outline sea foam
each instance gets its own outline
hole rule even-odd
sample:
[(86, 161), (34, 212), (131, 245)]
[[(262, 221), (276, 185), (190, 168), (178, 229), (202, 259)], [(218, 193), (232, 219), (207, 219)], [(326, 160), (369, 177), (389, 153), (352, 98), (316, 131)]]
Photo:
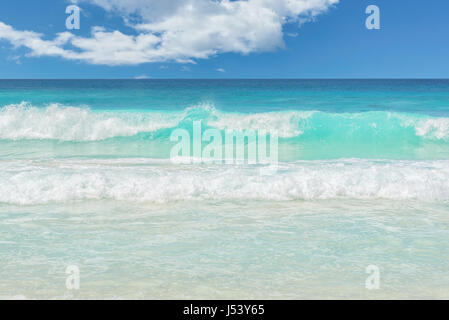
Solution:
[(36, 107), (24, 102), (16, 105), (10, 105), (0, 108), (0, 139), (19, 140), (42, 139), (51, 139), (65, 141), (99, 141), (116, 137), (127, 137), (146, 132), (155, 132), (162, 129), (174, 128), (191, 124), (195, 120), (201, 120), (207, 126), (223, 130), (263, 130), (277, 134), (280, 138), (309, 137), (320, 139), (339, 137), (346, 139), (361, 137), (368, 140), (379, 139), (392, 139), (409, 136), (425, 139), (447, 141), (449, 137), (449, 118), (436, 118), (419, 114), (407, 114), (382, 111), (375, 111), (355, 113), (328, 113), (320, 111), (288, 111), (257, 113), (245, 113), (227, 112), (215, 109), (212, 104), (201, 104), (177, 111), (106, 111), (92, 110), (86, 107), (63, 106), (59, 104), (51, 104), (45, 107)]
[(300, 161), (292, 163), (281, 163), (275, 175), (259, 175), (260, 166), (203, 164), (199, 165), (184, 165), (165, 163), (160, 160), (153, 161), (149, 159), (77, 160), (21, 160), (0, 162), (0, 203), (27, 205), (86, 200), (113, 200), (162, 203), (177, 201), (218, 200), (260, 200), (283, 201), (348, 198), (353, 199), (417, 199), (426, 201), (449, 200), (449, 160), (429, 161), (381, 161), (357, 159), (326, 161)]
[(176, 126), (180, 119), (171, 118), (171, 115), (165, 115), (162, 113), (126, 113), (105, 111), (103, 112), (94, 112), (87, 108), (64, 106), (56, 104), (52, 104), (44, 108), (37, 108), (25, 102), (17, 105), (10, 105), (0, 109), (0, 139), (9, 139), (13, 140), (30, 139), (53, 139), (65, 141), (95, 141), (120, 136), (133, 136), (140, 132), (150, 132), (165, 128)]

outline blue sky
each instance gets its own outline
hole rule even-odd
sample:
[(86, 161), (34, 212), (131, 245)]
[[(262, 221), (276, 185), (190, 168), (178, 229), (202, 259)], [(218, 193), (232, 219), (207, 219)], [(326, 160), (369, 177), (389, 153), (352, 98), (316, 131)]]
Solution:
[[(294, 6), (283, 5), (285, 0), (250, 0), (246, 5), (235, 1), (217, 4), (208, 0), (174, 0), (170, 1), (140, 0), (39, 0), (3, 0), (0, 4), (0, 78), (134, 78), (140, 76), (154, 78), (449, 78), (449, 0), (414, 1), (400, 0), (293, 0)], [(65, 24), (67, 16), (64, 9), (73, 2), (82, 9), (80, 30), (67, 30)], [(366, 15), (365, 10), (368, 5), (376, 5), (380, 8), (381, 30), (368, 30), (365, 26)]]

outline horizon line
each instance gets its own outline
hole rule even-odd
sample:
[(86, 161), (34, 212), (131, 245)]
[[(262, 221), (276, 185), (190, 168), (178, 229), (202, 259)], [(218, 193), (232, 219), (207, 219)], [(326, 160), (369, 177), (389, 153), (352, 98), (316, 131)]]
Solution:
[(0, 81), (21, 80), (130, 80), (141, 81), (164, 80), (449, 80), (449, 77), (447, 78), (396, 78), (395, 77), (389, 78), (376, 77), (374, 78), (147, 78), (143, 79), (129, 78), (0, 78)]

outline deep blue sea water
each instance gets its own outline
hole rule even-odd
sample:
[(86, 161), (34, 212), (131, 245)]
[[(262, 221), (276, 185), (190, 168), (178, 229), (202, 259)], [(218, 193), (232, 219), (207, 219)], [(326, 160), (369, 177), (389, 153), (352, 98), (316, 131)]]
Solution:
[[(449, 80), (0, 80), (0, 261), (0, 299), (18, 295), (30, 298), (431, 298), (449, 298)], [(216, 129), (221, 133), (243, 130), (276, 132), (278, 137), (279, 165), (275, 174), (260, 175), (260, 165), (196, 162), (187, 164), (170, 161), (170, 153), (175, 143), (169, 139), (174, 130), (182, 129), (193, 135), (194, 121), (201, 121), (202, 130)], [(81, 290), (71, 291), (65, 288), (65, 267), (76, 264), (81, 269)], [(377, 265), (381, 272), (381, 290), (367, 290), (365, 267)]]

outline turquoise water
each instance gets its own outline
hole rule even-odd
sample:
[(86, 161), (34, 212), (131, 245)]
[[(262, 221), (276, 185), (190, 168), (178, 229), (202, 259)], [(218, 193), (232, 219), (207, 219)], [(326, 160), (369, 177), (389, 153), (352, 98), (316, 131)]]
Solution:
[[(449, 80), (0, 80), (0, 297), (56, 298), (449, 298)], [(170, 152), (175, 144), (169, 137), (175, 129), (184, 129), (193, 135), (193, 121), (201, 121), (203, 131), (213, 128), (222, 133), (246, 129), (277, 131), (279, 163), (276, 173), (261, 176), (259, 164), (181, 163), (170, 161)], [(380, 270), (380, 290), (367, 290), (365, 267), (376, 264)], [(67, 290), (65, 268), (74, 264), (80, 268), (80, 290)]]

